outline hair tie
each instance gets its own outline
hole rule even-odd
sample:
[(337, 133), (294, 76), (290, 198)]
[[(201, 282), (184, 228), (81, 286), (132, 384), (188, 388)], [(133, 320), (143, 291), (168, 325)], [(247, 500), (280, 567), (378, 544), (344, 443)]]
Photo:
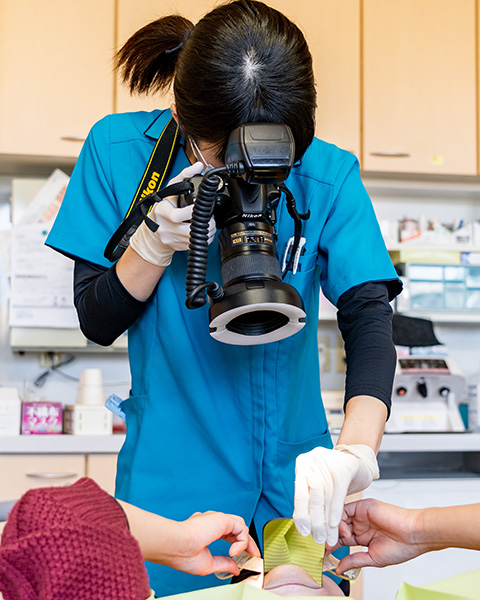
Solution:
[(166, 54), (170, 54), (181, 50), (182, 49), (190, 34), (192, 30), (193, 29), (189, 29), (185, 34), (182, 40), (178, 45), (173, 48), (165, 50), (164, 53)]

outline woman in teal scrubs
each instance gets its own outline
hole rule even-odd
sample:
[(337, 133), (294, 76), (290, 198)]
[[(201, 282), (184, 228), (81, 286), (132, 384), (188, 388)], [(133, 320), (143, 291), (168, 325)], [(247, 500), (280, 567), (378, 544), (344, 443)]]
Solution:
[[(351, 154), (314, 137), (315, 91), (310, 53), (300, 30), (281, 13), (253, 0), (240, 0), (216, 7), (195, 25), (178, 15), (159, 19), (133, 35), (117, 55), (118, 66), (133, 92), (147, 93), (166, 89), (173, 81), (175, 102), (171, 110), (110, 115), (93, 126), (76, 165), (60, 212), (46, 243), (75, 259), (75, 300), (82, 329), (91, 340), (107, 345), (128, 328), (132, 388), (130, 397), (121, 405), (126, 414), (127, 436), (118, 458), (116, 494), (122, 500), (172, 519), (183, 520), (195, 511), (214, 510), (239, 514), (260, 533), (268, 519), (292, 516), (301, 534), (312, 532), (318, 542), (336, 543), (345, 494), (366, 488), (379, 473), (375, 458), (388, 414), (395, 361), (389, 302), (401, 288), (388, 255), (369, 198), (361, 182), (357, 159)], [(104, 248), (128, 210), (156, 142), (173, 116), (183, 136), (169, 172), (179, 180), (201, 170), (204, 164), (221, 165), (229, 132), (245, 122), (285, 123), (292, 129), (296, 149), (295, 164), (285, 183), (296, 199), (298, 212), (311, 214), (303, 224), (304, 250), (295, 274), (290, 270), (284, 279), (302, 294), (308, 321), (299, 333), (278, 342), (252, 346), (221, 344), (209, 335), (207, 307), (192, 311), (185, 308), (189, 208), (176, 208), (175, 198), (159, 202), (149, 216), (160, 225), (155, 234), (142, 223), (124, 254), (113, 266), (104, 257)], [(333, 450), (321, 398), (317, 337), (319, 288), (338, 309), (339, 325), (347, 347), (346, 419), (337, 446)], [(153, 565), (148, 568), (156, 595), (166, 595), (222, 583), (214, 577), (199, 578)], [(277, 209), (278, 254), (283, 257), (294, 227), (283, 198)], [(208, 250), (208, 280), (221, 281), (218, 242), (214, 239)]]

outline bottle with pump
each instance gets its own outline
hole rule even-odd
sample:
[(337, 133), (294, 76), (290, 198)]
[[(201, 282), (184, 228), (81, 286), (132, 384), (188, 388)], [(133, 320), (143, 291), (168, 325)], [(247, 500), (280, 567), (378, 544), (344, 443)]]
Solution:
[(467, 383), (468, 405), (468, 428), (473, 432), (480, 432), (480, 372), (476, 372), (468, 378)]

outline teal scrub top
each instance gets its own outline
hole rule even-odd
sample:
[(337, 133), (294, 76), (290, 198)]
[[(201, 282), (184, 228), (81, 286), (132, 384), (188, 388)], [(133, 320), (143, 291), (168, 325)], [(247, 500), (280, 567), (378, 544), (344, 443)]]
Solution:
[[(290, 271), (284, 280), (298, 289), (306, 307), (307, 324), (300, 332), (282, 341), (258, 346), (234, 346), (218, 342), (209, 335), (208, 306), (194, 310), (185, 308), (185, 281), (188, 252), (175, 252), (144, 312), (128, 332), (132, 387), (130, 397), (122, 403), (127, 423), (126, 440), (119, 454), (116, 484), (116, 497), (169, 518), (183, 521), (196, 511), (215, 510), (242, 515), (248, 525), (253, 519), (260, 537), (266, 520), (293, 515), (294, 465), (296, 456), (317, 446), (332, 447), (321, 397), (317, 336), (320, 287), (333, 305), (346, 290), (368, 281), (397, 279), (368, 196), (360, 179), (358, 160), (349, 153), (315, 138), (300, 162), (294, 166), (285, 183), (296, 199), (298, 212), (312, 214), (302, 225), (306, 244), (295, 276)], [(112, 266), (103, 256), (104, 248), (129, 207), (157, 139), (171, 116), (170, 110), (109, 115), (93, 126), (74, 170), (60, 211), (46, 243), (61, 252), (106, 267)], [(149, 566), (152, 589), (160, 596), (222, 584), (215, 576), (197, 577), (156, 565)], [(295, 227), (282, 199), (277, 210), (278, 253), (281, 260)], [(209, 245), (207, 279), (221, 283), (218, 242)], [(169, 177), (173, 177), (189, 164), (182, 145), (177, 152)], [(215, 542), (211, 551), (227, 554), (226, 542)]]

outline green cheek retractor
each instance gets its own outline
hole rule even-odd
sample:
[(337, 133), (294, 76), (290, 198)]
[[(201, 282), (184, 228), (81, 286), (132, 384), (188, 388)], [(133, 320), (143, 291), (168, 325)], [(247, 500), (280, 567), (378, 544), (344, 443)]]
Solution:
[[(311, 534), (305, 537), (300, 535), (295, 527), (292, 519), (273, 519), (266, 523), (263, 531), (264, 549), (264, 559), (252, 555), (245, 551), (233, 558), (240, 570), (245, 569), (259, 573), (267, 573), (277, 566), (288, 564), (296, 565), (302, 568), (322, 587), (322, 573), (327, 571), (343, 579), (355, 580), (362, 569), (351, 569), (339, 576), (335, 571), (339, 561), (334, 555), (325, 556), (325, 544), (316, 544)], [(223, 572), (214, 574), (220, 579), (227, 579), (232, 577), (232, 573)]]
[(346, 580), (355, 580), (362, 569), (351, 569), (339, 576), (335, 571), (340, 560), (332, 555), (325, 556), (325, 544), (316, 544), (311, 534), (305, 537), (300, 535), (295, 527), (292, 519), (274, 519), (266, 523), (264, 530), (264, 569), (265, 573), (282, 564), (292, 564), (302, 567), (318, 584), (322, 586), (322, 572), (329, 572), (336, 576)]
[(292, 519), (273, 519), (265, 524), (263, 532), (264, 546), (264, 569), (266, 573), (278, 566), (286, 564), (296, 565), (303, 568), (321, 587), (325, 546), (314, 541), (312, 535), (304, 537), (299, 534)]

